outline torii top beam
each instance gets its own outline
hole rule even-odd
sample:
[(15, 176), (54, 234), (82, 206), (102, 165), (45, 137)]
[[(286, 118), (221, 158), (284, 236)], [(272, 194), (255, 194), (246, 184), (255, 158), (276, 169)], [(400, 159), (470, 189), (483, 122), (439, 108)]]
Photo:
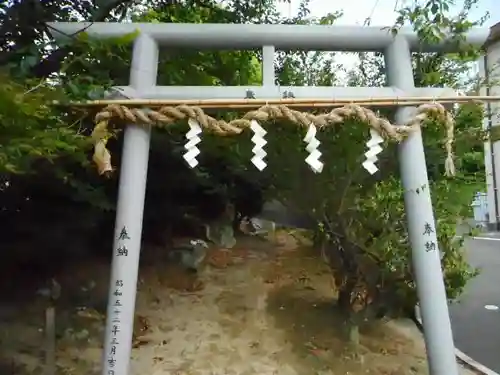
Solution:
[[(278, 49), (319, 50), (332, 51), (348, 51), (352, 52), (365, 51), (384, 51), (393, 41), (393, 36), (389, 27), (379, 26), (366, 27), (362, 26), (251, 24), (195, 24), (173, 23), (112, 23), (102, 22), (94, 23), (84, 22), (80, 23), (58, 22), (49, 24), (56, 38), (63, 38), (81, 31), (98, 38), (118, 37), (137, 31), (150, 35), (159, 45), (170, 47), (187, 47), (199, 49), (245, 49), (260, 48), (267, 45), (271, 45)], [(445, 38), (439, 43), (427, 45), (421, 43), (416, 32), (409, 27), (404, 27), (399, 29), (398, 35), (404, 35), (413, 51), (435, 52), (447, 50), (451, 53), (458, 46), (448, 43), (450, 39)], [(473, 28), (465, 34), (465, 41), (475, 46), (482, 46), (486, 41), (490, 33), (490, 28)]]

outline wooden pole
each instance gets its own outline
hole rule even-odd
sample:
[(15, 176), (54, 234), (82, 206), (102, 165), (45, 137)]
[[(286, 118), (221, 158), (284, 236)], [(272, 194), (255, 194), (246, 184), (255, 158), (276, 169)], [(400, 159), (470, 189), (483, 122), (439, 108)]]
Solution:
[(314, 108), (339, 107), (351, 104), (355, 104), (365, 106), (413, 106), (428, 103), (455, 104), (453, 103), (471, 103), (475, 102), (479, 103), (500, 101), (500, 96), (452, 96), (448, 97), (396, 97), (380, 99), (369, 98), (335, 99), (271, 99), (267, 100), (257, 99), (232, 99), (182, 100), (152, 100), (140, 99), (98, 100), (79, 102), (63, 102), (55, 101), (51, 104), (56, 106), (77, 107), (102, 107), (110, 105), (122, 105), (132, 107), (150, 107), (173, 106), (185, 105), (206, 108), (246, 109), (257, 108), (267, 105), (285, 105), (291, 107)]

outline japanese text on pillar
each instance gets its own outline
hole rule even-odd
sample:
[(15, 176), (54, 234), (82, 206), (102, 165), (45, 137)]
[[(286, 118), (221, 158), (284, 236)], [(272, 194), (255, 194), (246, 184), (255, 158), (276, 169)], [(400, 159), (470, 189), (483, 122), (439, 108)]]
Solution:
[[(116, 352), (119, 345), (118, 337), (117, 336), (121, 329), (121, 320), (120, 318), (122, 305), (121, 301), (122, 293), (122, 289), (124, 286), (124, 282), (121, 278), (114, 281), (114, 287), (115, 289), (113, 293), (114, 298), (113, 309), (111, 317), (111, 334), (110, 336), (111, 340), (109, 344), (109, 350), (107, 362), (108, 364), (108, 368), (107, 375), (115, 375), (115, 371), (114, 368), (116, 364)], [(128, 250), (125, 243), (120, 243), (131, 239), (125, 226), (123, 226), (118, 237), (118, 247), (116, 251), (116, 256), (128, 256)]]
[[(435, 251), (437, 247), (435, 242), (433, 240), (429, 240), (425, 242), (425, 250), (426, 252), (430, 252)], [(431, 224), (429, 223), (425, 223), (424, 228), (423, 235), (428, 237), (432, 235), (435, 232)]]

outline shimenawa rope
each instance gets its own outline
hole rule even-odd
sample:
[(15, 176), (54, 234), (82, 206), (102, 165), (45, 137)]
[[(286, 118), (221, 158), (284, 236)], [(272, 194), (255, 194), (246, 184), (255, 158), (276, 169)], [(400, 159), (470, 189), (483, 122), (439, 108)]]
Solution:
[(110, 154), (105, 145), (109, 137), (108, 126), (109, 121), (116, 118), (140, 125), (150, 125), (164, 128), (173, 123), (191, 118), (199, 123), (202, 128), (222, 136), (240, 134), (244, 129), (249, 128), (252, 120), (263, 122), (278, 119), (285, 119), (295, 124), (307, 128), (311, 123), (320, 128), (341, 124), (348, 118), (357, 118), (379, 133), (384, 139), (399, 142), (411, 133), (419, 129), (428, 118), (433, 117), (445, 125), (446, 135), (444, 147), (447, 155), (445, 162), (445, 175), (450, 176), (455, 174), (452, 148), (454, 132), (454, 122), (452, 117), (440, 103), (428, 103), (418, 107), (414, 118), (405, 125), (393, 125), (386, 119), (379, 117), (371, 110), (355, 104), (346, 105), (324, 114), (315, 115), (291, 109), (284, 105), (266, 105), (247, 113), (241, 118), (230, 121), (218, 120), (208, 115), (199, 107), (183, 105), (175, 106), (165, 106), (156, 110), (137, 108), (129, 108), (123, 105), (110, 105), (102, 109), (95, 117), (96, 125), (92, 134), (94, 145), (94, 151), (93, 160), (96, 164), (100, 174), (107, 174), (113, 171)]

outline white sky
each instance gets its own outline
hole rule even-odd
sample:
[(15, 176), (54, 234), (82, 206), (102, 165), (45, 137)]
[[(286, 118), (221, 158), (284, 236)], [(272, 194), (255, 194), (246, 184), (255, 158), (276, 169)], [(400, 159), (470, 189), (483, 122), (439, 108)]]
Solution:
[[(310, 5), (312, 16), (320, 17), (328, 13), (336, 11), (343, 11), (344, 16), (336, 23), (346, 25), (362, 25), (366, 18), (371, 17), (372, 21), (372, 25), (381, 25), (386, 26), (392, 24), (395, 20), (397, 15), (395, 9), (410, 3), (410, 0), (355, 0), (339, 2), (344, 4), (340, 5), (334, 4), (338, 2), (330, 0), (311, 0)], [(472, 19), (482, 17), (487, 11), (492, 15), (485, 26), (490, 26), (500, 21), (500, 8), (498, 5), (498, 0), (479, 0), (477, 6), (471, 14)], [(287, 4), (280, 4), (279, 8), (282, 13), (287, 16), (296, 14), (300, 0), (291, 0), (291, 5)], [(463, 0), (454, 0), (455, 4), (454, 11), (457, 12), (462, 8)], [(493, 6), (496, 1), (497, 6)]]
[[(311, 0), (310, 4), (311, 16), (318, 17), (337, 11), (342, 11), (344, 16), (335, 23), (341, 25), (363, 25), (365, 19), (371, 18), (371, 26), (390, 26), (394, 24), (397, 16), (395, 9), (409, 4), (411, 0), (346, 0), (342, 1), (326, 0)], [(488, 12), (490, 16), (483, 27), (489, 27), (500, 21), (500, 8), (498, 0), (479, 0), (477, 6), (471, 11), (469, 19), (473, 20), (477, 20)], [(284, 16), (294, 16), (297, 12), (300, 0), (291, 0), (291, 4), (279, 4), (278, 8)], [(353, 55), (338, 54), (336, 60), (347, 68), (357, 60)], [(458, 13), (462, 8), (464, 0), (455, 0), (455, 7), (452, 8), (453, 13)], [(497, 5), (494, 6), (495, 1)]]

